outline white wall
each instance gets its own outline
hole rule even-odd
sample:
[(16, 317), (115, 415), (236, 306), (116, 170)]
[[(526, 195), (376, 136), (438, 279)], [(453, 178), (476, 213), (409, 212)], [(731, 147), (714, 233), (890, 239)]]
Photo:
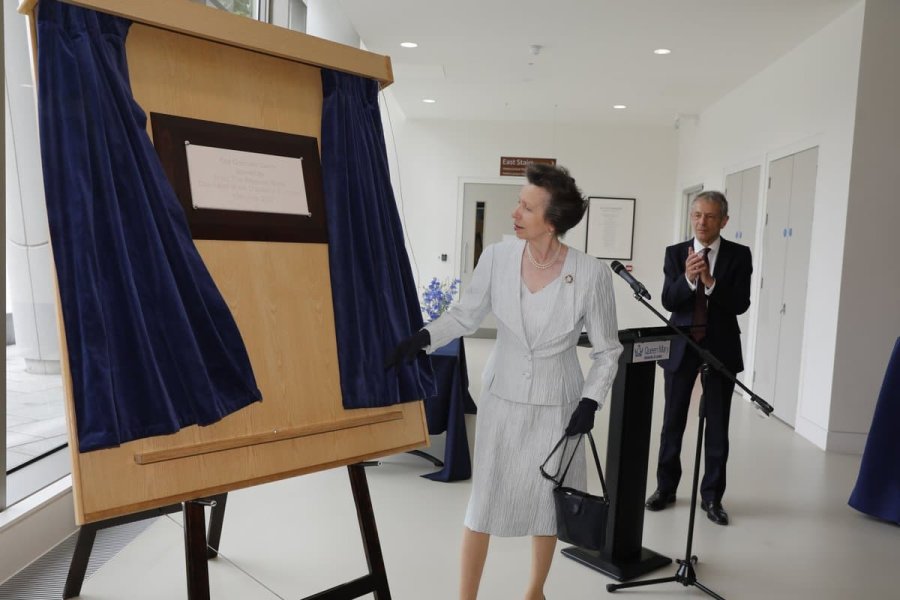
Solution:
[(829, 446), (848, 448), (859, 444), (853, 440), (868, 432), (886, 366), (895, 341), (900, 334), (900, 263), (897, 259), (896, 236), (900, 226), (900, 170), (897, 165), (900, 154), (900, 28), (900, 3), (895, 0), (867, 0), (862, 44), (854, 142), (840, 293), (840, 312), (837, 325), (838, 343), (834, 366), (834, 379), (829, 427)]
[[(673, 127), (616, 127), (574, 124), (494, 122), (412, 121), (403, 118), (389, 100), (392, 136), (387, 115), (383, 117), (396, 194), (418, 269), (418, 281), (459, 276), (460, 178), (480, 178), (502, 182), (511, 178), (499, 178), (500, 156), (556, 157), (559, 164), (568, 167), (585, 195), (623, 196), (637, 198), (634, 243), (634, 275), (645, 283), (657, 302), (662, 284), (662, 261), (665, 246), (671, 242), (670, 225), (674, 216), (670, 198), (675, 179), (676, 136)], [(616, 279), (619, 326), (623, 328), (658, 324), (653, 316), (633, 300), (626, 285)], [(440, 262), (439, 255), (448, 253), (448, 263)], [(397, 161), (401, 177), (397, 181)]]
[(360, 38), (353, 25), (344, 13), (340, 3), (333, 0), (306, 0), (307, 9), (306, 24), (306, 33), (318, 37), (357, 48), (360, 46)]
[[(864, 5), (861, 3), (704, 111), (696, 121), (689, 121), (679, 132), (677, 191), (701, 182), (708, 188), (722, 188), (726, 173), (758, 163), (765, 169), (772, 159), (818, 144), (819, 156), (804, 334), (796, 431), (823, 448), (827, 446), (837, 331), (846, 220)], [(751, 346), (756, 315), (751, 314)], [(756, 256), (753, 263), (758, 268), (761, 256)], [(761, 248), (761, 227), (756, 248)]]

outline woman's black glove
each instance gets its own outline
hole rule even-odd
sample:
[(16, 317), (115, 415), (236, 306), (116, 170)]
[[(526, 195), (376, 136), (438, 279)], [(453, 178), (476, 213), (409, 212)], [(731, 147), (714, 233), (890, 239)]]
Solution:
[(580, 435), (588, 433), (593, 429), (595, 413), (598, 407), (598, 403), (592, 399), (586, 398), (582, 398), (572, 415), (564, 433), (568, 436)]
[(409, 337), (401, 340), (391, 353), (385, 364), (385, 370), (397, 366), (402, 362), (409, 362), (413, 360), (422, 349), (430, 345), (431, 341), (430, 332), (426, 329), (422, 329)]

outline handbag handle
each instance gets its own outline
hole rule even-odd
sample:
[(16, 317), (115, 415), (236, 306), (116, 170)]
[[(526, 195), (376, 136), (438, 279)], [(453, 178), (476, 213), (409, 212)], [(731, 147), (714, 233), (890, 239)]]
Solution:
[[(558, 488), (562, 486), (565, 478), (578, 447), (582, 439), (583, 435), (578, 437), (577, 441), (564, 470), (558, 480), (556, 478), (559, 474), (560, 466), (554, 474), (547, 473), (544, 468), (549, 460), (554, 455), (561, 445), (563, 445), (562, 456), (565, 456), (565, 452), (568, 446), (569, 436), (564, 435), (556, 444), (540, 467), (541, 474), (546, 478), (556, 483)], [(604, 498), (609, 498), (609, 496), (606, 485), (595, 442), (591, 433), (589, 431), (587, 434), (591, 447), (593, 457), (597, 468)]]
[(598, 455), (595, 442), (591, 433), (589, 431), (587, 435), (591, 446), (592, 452), (598, 472), (599, 477), (604, 498), (605, 496), (608, 500), (609, 496), (606, 485)]
[(543, 476), (557, 484), (557, 487), (563, 486), (562, 485), (572, 459), (581, 441), (581, 436), (576, 440), (576, 444), (569, 461), (561, 476), (557, 481), (562, 465), (561, 461), (555, 473), (551, 474), (547, 473), (544, 468), (559, 448), (563, 444), (562, 455), (564, 457), (569, 444), (569, 436), (563, 435), (553, 448), (545, 460), (540, 466), (540, 471)]

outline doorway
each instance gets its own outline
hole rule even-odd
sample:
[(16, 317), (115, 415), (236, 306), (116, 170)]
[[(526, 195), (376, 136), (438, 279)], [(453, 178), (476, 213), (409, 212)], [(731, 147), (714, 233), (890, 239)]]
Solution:
[(760, 288), (753, 380), (755, 391), (774, 406), (774, 415), (791, 426), (795, 425), (798, 399), (806, 298), (817, 167), (818, 148), (814, 147), (770, 162), (763, 230)]
[[(517, 205), (519, 192), (524, 182), (523, 178), (521, 182), (511, 183), (462, 182), (463, 205), (460, 271), (461, 289), (465, 289), (471, 280), (472, 274), (484, 248), (491, 244), (502, 241), (506, 237), (514, 236), (511, 215)], [(496, 337), (496, 322), (493, 315), (489, 314), (474, 337)]]
[[(722, 232), (723, 237), (749, 247), (754, 261), (757, 254), (756, 244), (757, 224), (757, 216), (759, 201), (761, 168), (759, 165), (726, 175), (724, 193), (728, 202), (729, 221), (727, 226)], [(742, 333), (741, 338), (743, 356), (748, 357), (749, 310), (743, 314), (738, 316), (738, 324)], [(746, 381), (742, 376), (741, 380)]]
[(690, 216), (691, 205), (696, 197), (702, 192), (704, 188), (703, 184), (699, 184), (694, 186), (684, 189), (682, 193), (682, 218), (679, 236), (681, 241), (686, 241), (692, 238), (693, 234)]

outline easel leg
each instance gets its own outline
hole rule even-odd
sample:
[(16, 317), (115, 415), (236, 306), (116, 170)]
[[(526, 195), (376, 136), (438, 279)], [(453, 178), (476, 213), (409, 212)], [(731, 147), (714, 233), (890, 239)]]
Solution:
[(358, 464), (348, 466), (349, 475), (367, 562), (372, 580), (375, 600), (391, 600), (384, 562), (364, 467)]
[(183, 504), (185, 553), (188, 596), (189, 600), (210, 600), (209, 577), (206, 549), (207, 545), (205, 526), (205, 519), (204, 504), (196, 501), (190, 501)]
[[(64, 600), (80, 595), (86, 572), (97, 533), (101, 530), (185, 510), (179, 503), (158, 508), (83, 525), (79, 530), (63, 593)], [(204, 533), (203, 555), (207, 560), (217, 557), (223, 524), (227, 493), (222, 493), (199, 502), (201, 507), (214, 503), (211, 513), (207, 543)], [(188, 537), (187, 520), (185, 520), (185, 533), (186, 553), (188, 549)], [(203, 533), (203, 513), (201, 509), (200, 514), (201, 519), (200, 530)]]
[(63, 592), (63, 598), (66, 599), (79, 596), (86, 572), (98, 529), (97, 525), (91, 524), (84, 524), (79, 530), (75, 548)]
[(211, 510), (209, 528), (208, 527), (206, 558), (211, 559), (218, 557), (218, 550), (221, 538), (227, 495), (227, 493), (211, 497), (210, 499), (214, 504)]
[(381, 548), (379, 540), (364, 467), (374, 463), (359, 463), (348, 466), (349, 476), (363, 542), (369, 574), (307, 597), (303, 600), (350, 600), (363, 597), (373, 592), (375, 600), (391, 600)]
[(63, 595), (64, 599), (79, 596), (81, 591), (93, 546), (98, 532), (104, 529), (110, 528), (164, 515), (182, 510), (180, 503), (150, 510), (112, 518), (82, 525), (79, 531), (74, 552), (71, 560)]

